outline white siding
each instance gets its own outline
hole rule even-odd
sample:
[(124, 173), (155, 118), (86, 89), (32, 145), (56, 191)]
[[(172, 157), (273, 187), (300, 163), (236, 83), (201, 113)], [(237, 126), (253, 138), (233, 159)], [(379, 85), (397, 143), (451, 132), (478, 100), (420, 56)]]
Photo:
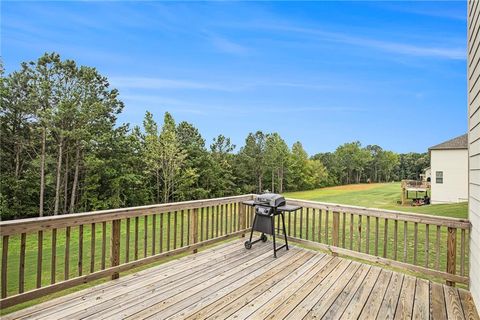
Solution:
[[(446, 203), (466, 201), (468, 200), (468, 150), (464, 149), (465, 150), (431, 150), (431, 199), (432, 203)], [(443, 172), (443, 183), (437, 183), (436, 178), (437, 172)]]
[(468, 30), (467, 35), (468, 39), (467, 54), (468, 58), (467, 64), (468, 70), (467, 74), (468, 80), (468, 109), (469, 141), (469, 218), (472, 224), (470, 251), (470, 289), (478, 311), (480, 308), (480, 152), (480, 48), (480, 0), (468, 0)]

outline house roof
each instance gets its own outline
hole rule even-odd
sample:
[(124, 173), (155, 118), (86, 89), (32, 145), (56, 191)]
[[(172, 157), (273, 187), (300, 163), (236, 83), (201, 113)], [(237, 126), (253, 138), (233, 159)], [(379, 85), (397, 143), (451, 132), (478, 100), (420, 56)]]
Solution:
[(466, 134), (459, 136), (452, 139), (436, 145), (429, 148), (429, 150), (442, 150), (463, 149), (468, 149), (468, 136), (469, 135)]

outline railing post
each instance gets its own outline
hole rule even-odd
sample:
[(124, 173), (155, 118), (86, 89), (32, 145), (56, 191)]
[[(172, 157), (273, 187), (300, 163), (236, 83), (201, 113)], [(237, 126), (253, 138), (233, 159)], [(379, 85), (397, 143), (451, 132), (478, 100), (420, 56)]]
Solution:
[[(110, 249), (111, 251), (111, 267), (118, 266), (120, 263), (120, 243), (121, 231), (120, 233), (121, 227), (121, 220), (117, 219), (112, 221), (111, 243)], [(117, 272), (113, 274), (112, 273), (111, 279), (114, 280), (119, 278), (119, 273)]]
[[(190, 216), (190, 231), (189, 229), (190, 234), (190, 238), (191, 244), (194, 244), (198, 242), (198, 208), (194, 208), (191, 215)], [(194, 248), (193, 253), (197, 253), (199, 249), (195, 249)]]
[(339, 245), (339, 212), (334, 211), (333, 214), (333, 229), (332, 233), (333, 245), (334, 246), (338, 247)]
[[(243, 203), (239, 203), (239, 212), (240, 226), (241, 230), (245, 230), (246, 228), (246, 214), (245, 206)], [(243, 233), (242, 232), (241, 237), (245, 237), (245, 233)]]
[[(448, 227), (447, 246), (447, 261), (446, 272), (452, 274), (456, 275), (456, 228)], [(446, 281), (446, 284), (450, 286), (455, 286), (455, 282), (450, 281)]]

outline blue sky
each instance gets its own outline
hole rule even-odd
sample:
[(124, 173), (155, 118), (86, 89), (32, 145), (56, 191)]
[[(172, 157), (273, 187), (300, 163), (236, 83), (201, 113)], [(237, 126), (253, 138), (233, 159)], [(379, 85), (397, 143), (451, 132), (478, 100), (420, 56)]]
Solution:
[(290, 145), (299, 139), (310, 154), (333, 150), (341, 143), (358, 140), (365, 144), (378, 144), (385, 148), (399, 152), (424, 152), (430, 146), (466, 132), (466, 1), (452, 2), (159, 2), (115, 2), (3, 2), (1, 22), (1, 53), (7, 73), (17, 69), (22, 61), (34, 60), (47, 51), (54, 51), (81, 64), (93, 66), (109, 78), (112, 86), (119, 89), (126, 106), (118, 120), (140, 125), (146, 110), (152, 111), (160, 123), (165, 111), (171, 112), (177, 121), (187, 120), (197, 126), (208, 142), (219, 133), (232, 137), (234, 144), (242, 145), (248, 132), (259, 130), (266, 132), (278, 131)]

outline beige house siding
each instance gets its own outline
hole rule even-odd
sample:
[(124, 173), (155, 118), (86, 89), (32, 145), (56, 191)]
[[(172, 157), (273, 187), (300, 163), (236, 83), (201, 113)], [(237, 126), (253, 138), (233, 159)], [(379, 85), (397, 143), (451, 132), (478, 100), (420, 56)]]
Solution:
[(470, 248), (470, 289), (477, 308), (480, 308), (480, 33), (480, 0), (469, 0), (468, 3), (467, 62), (468, 94), (468, 108), (469, 174), (469, 218), (472, 224)]
[[(453, 203), (465, 201), (468, 201), (468, 149), (455, 149), (453, 150), (431, 150), (431, 200), (433, 204), (446, 203)], [(437, 172), (442, 172), (443, 176), (443, 181), (437, 183)]]

